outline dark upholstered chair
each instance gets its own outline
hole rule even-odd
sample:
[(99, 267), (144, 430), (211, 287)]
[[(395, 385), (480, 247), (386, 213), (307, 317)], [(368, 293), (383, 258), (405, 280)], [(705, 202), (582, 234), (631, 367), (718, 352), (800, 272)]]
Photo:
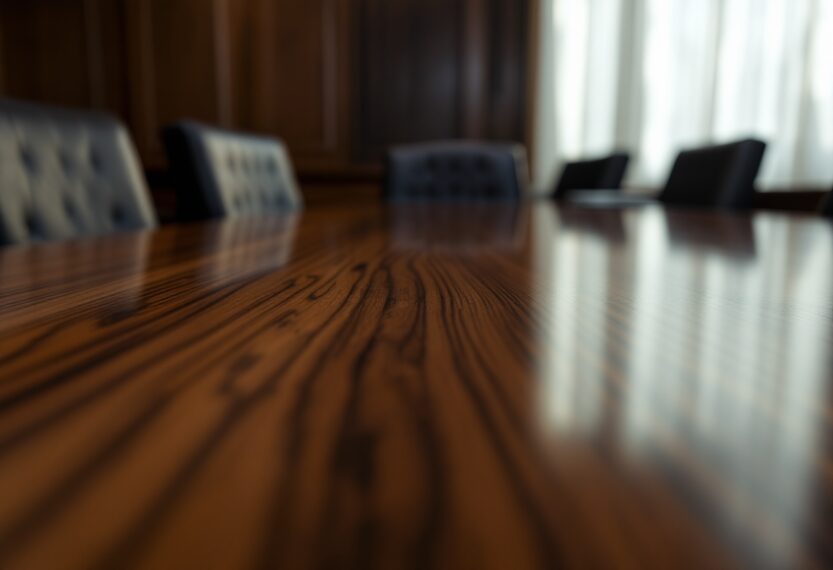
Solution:
[(293, 210), (302, 208), (302, 200), (289, 156), (282, 142), (277, 139), (223, 130), (191, 122), (181, 122), (166, 128), (163, 134), (164, 141), (177, 189), (177, 219), (182, 220), (195, 220), (220, 217), (233, 217)]
[(738, 209), (751, 208), (754, 199), (755, 189), (754, 185), (767, 145), (760, 140), (748, 139), (733, 143), (681, 152), (677, 158), (665, 187), (658, 198), (667, 205), (680, 206)]
[(155, 227), (156, 218), (135, 150), (123, 126), (111, 117), (95, 113), (54, 108), (14, 101), (0, 100), (0, 245), (66, 239), (81, 236)]
[(386, 198), (395, 200), (424, 199), (447, 200), (518, 200), (525, 190), (528, 179), (528, 169), (525, 149), (521, 145), (468, 142), (443, 142), (403, 146), (392, 149), (387, 156), (385, 191)]
[(831, 191), (825, 198), (822, 203), (821, 208), (821, 212), (823, 216), (833, 219), (833, 191)]
[(625, 153), (616, 153), (604, 158), (574, 162), (570, 162), (565, 165), (552, 197), (556, 199), (562, 199), (570, 192), (576, 190), (620, 190), (629, 161), (629, 155)]

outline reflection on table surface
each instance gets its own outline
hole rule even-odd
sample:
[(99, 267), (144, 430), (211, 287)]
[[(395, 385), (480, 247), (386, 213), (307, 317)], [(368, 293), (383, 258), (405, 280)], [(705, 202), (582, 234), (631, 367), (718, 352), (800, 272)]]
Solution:
[[(751, 216), (654, 209), (607, 211), (597, 217), (579, 209), (537, 213), (536, 270), (542, 303), (549, 311), (540, 336), (547, 356), (541, 361), (539, 412), (546, 439), (596, 442), (624, 462), (660, 469), (698, 506), (733, 546), (759, 567), (785, 567), (807, 563), (797, 551), (810, 535), (824, 536), (832, 522), (814, 495), (816, 488), (827, 485), (825, 437), (829, 419), (829, 384), (833, 376), (833, 226), (822, 222), (767, 215)], [(586, 217), (596, 222), (587, 228)], [(710, 495), (707, 507), (700, 501)]]
[(523, 248), (527, 230), (529, 209), (513, 202), (452, 202), (444, 204), (428, 201), (392, 203), (389, 207), (392, 245), (398, 250), (465, 253), (518, 251)]
[(0, 250), (0, 567), (371, 567), (826, 567), (833, 558), (829, 428), (833, 361), (833, 223), (807, 218), (639, 208), (627, 210), (588, 210), (547, 204), (420, 204), (314, 208), (296, 215), (191, 224), (105, 238)]

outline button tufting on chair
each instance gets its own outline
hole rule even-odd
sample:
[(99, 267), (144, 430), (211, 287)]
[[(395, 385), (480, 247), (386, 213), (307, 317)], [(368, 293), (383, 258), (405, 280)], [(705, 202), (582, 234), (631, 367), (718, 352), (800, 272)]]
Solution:
[(229, 217), (264, 213), (270, 211), (293, 210), (302, 207), (302, 200), (288, 154), (282, 142), (277, 139), (223, 130), (191, 122), (181, 122), (166, 128), (163, 135), (171, 169), (177, 185), (177, 217), (181, 220), (196, 220), (217, 217)]
[(385, 192), (389, 199), (487, 200), (515, 200), (520, 198), (525, 190), (528, 178), (526, 152), (521, 145), (466, 142), (443, 142), (396, 147), (388, 153)]
[[(110, 116), (95, 113), (56, 108), (9, 100), (0, 100), (0, 243), (4, 245), (73, 238), (79, 236), (155, 227), (156, 219), (134, 148), (123, 126)], [(122, 205), (122, 212), (116, 224), (111, 220), (109, 206), (115, 199)], [(89, 156), (89, 169), (78, 157)]]

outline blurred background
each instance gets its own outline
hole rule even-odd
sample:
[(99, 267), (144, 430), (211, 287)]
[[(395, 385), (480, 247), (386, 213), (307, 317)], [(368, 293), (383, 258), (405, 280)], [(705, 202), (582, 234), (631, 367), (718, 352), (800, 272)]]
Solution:
[(609, 152), (613, 148), (631, 149), (634, 161), (629, 170), (630, 185), (660, 185), (675, 154), (681, 148), (751, 136), (768, 142), (767, 154), (759, 177), (760, 188), (772, 190), (828, 187), (833, 179), (833, 3), (827, 0), (545, 0), (540, 3), (540, 75), (537, 117), (538, 180), (554, 176), (552, 164), (562, 159)]
[(469, 138), (521, 142), (529, 148), (535, 191), (549, 192), (564, 161), (628, 148), (634, 158), (625, 184), (635, 189), (659, 187), (675, 154), (682, 148), (754, 135), (771, 143), (760, 179), (760, 207), (812, 210), (833, 178), (833, 78), (828, 61), (833, 49), (833, 1), (817, 0), (0, 0), (0, 95), (61, 105), (102, 109), (115, 113), (127, 123), (138, 147), (162, 218), (171, 203), (170, 183), (159, 131), (182, 116), (230, 128), (279, 136), (287, 142), (309, 203), (375, 197), (382, 179), (382, 153), (391, 144), (428, 140)]

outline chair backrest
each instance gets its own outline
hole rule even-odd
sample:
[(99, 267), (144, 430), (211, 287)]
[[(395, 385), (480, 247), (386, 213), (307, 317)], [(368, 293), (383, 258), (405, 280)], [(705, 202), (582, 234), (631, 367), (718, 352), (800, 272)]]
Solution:
[(685, 151), (678, 155), (660, 199), (664, 203), (681, 206), (720, 208), (751, 208), (755, 194), (754, 184), (767, 146), (764, 142), (752, 138), (737, 142)]
[(155, 227), (156, 218), (136, 152), (124, 127), (112, 117), (96, 113), (55, 108), (9, 100), (0, 100), (0, 245), (67, 239), (82, 236)]
[(821, 210), (822, 215), (829, 218), (833, 219), (833, 190), (827, 194), (827, 195), (822, 203)]
[(302, 207), (303, 202), (288, 153), (283, 143), (279, 139), (223, 130), (188, 121), (167, 127), (162, 133), (171, 171), (175, 179), (177, 198), (177, 219), (182, 220), (195, 220), (220, 217), (234, 217), (280, 211), (292, 211)]
[(570, 191), (579, 190), (593, 190), (597, 189), (616, 190), (620, 189), (626, 172), (630, 157), (625, 153), (616, 153), (606, 157), (598, 159), (572, 162), (566, 163), (552, 196), (557, 199), (563, 199)]
[(469, 142), (443, 142), (402, 146), (391, 149), (388, 153), (386, 167), (385, 196), (390, 199), (485, 200), (518, 200), (525, 190), (528, 180), (528, 166), (525, 149), (522, 145)]

